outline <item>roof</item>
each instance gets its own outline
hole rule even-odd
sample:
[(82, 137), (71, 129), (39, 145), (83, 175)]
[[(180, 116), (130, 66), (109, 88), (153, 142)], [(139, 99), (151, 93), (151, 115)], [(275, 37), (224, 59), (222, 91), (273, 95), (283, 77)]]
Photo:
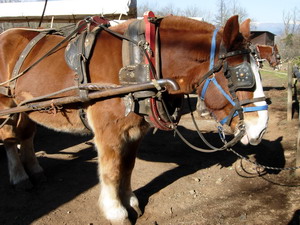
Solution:
[(274, 36), (275, 36), (277, 35), (273, 33), (268, 31), (251, 31), (251, 33), (258, 33), (256, 34), (268, 33)]
[[(74, 15), (109, 15), (113, 14), (120, 15), (127, 15), (131, 7), (136, 7), (136, 0), (75, 0), (48, 0), (47, 5), (44, 16), (49, 17), (69, 16)], [(16, 2), (4, 3), (0, 3), (0, 20), (11, 20), (24, 18), (37, 17), (41, 17), (44, 7), (46, 1), (36, 0), (28, 0), (30, 1)]]

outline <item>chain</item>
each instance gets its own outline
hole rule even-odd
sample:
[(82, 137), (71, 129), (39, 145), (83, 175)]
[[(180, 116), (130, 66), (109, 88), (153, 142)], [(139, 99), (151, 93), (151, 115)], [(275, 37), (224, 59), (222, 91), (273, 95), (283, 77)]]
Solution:
[(283, 171), (284, 170), (293, 170), (300, 169), (300, 166), (294, 167), (281, 168), (277, 167), (273, 167), (262, 165), (256, 162), (251, 160), (248, 158), (244, 156), (243, 156), (231, 148), (228, 148), (227, 150), (232, 152), (240, 158), (259, 167), (266, 169), (273, 170)]
[(34, 111), (39, 111), (41, 113), (56, 114), (59, 110), (63, 109), (63, 106), (59, 105), (52, 105), (48, 107), (38, 107), (38, 106), (31, 104), (26, 105)]

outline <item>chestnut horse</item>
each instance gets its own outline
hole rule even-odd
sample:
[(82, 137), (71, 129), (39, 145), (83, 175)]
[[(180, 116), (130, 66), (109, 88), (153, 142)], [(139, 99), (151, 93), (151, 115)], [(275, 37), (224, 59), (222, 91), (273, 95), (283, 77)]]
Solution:
[[(249, 50), (250, 20), (246, 20), (240, 26), (237, 15), (229, 19), (224, 27), (217, 31), (215, 37), (215, 53), (212, 59), (217, 66), (209, 72), (212, 38), (215, 27), (209, 23), (197, 21), (185, 17), (169, 16), (162, 19), (159, 25), (161, 73), (163, 78), (169, 78), (174, 80), (179, 84), (180, 90), (168, 90), (170, 95), (181, 95), (194, 92), (200, 93), (203, 87), (203, 79), (215, 79), (217, 85), (207, 85), (205, 101), (207, 107), (219, 121), (230, 115), (230, 125), (234, 132), (242, 123), (246, 132), (241, 141), (242, 143), (255, 145), (260, 142), (267, 126), (268, 114), (266, 107), (258, 108), (266, 104), (257, 66)], [(34, 154), (33, 139), (35, 132), (34, 122), (60, 132), (84, 133), (86, 129), (78, 115), (79, 107), (86, 110), (88, 124), (91, 128), (94, 135), (94, 141), (98, 154), (100, 190), (99, 204), (106, 218), (113, 224), (130, 224), (129, 211), (135, 210), (137, 214), (141, 215), (138, 200), (131, 188), (131, 176), (139, 143), (149, 128), (149, 124), (142, 115), (133, 112), (125, 113), (126, 109), (123, 96), (116, 96), (75, 104), (65, 105), (58, 109), (52, 114), (43, 113), (39, 111), (21, 112), (10, 116), (8, 122), (1, 128), (0, 132), (7, 154), (10, 177), (10, 182), (14, 185), (30, 185), (28, 177), (38, 177), (44, 172)], [(12, 94), (8, 96), (1, 94), (0, 103), (0, 109), (8, 109), (17, 105), (21, 102), (74, 86), (75, 72), (69, 68), (64, 58), (67, 43), (63, 43), (60, 47), (19, 76), (15, 84)], [(88, 74), (90, 83), (120, 85), (119, 72), (122, 67), (122, 38), (104, 30), (97, 36), (88, 64)], [(22, 51), (31, 40), (38, 35), (38, 31), (22, 29), (10, 29), (0, 35), (0, 82), (4, 83), (11, 78), (12, 71)], [(48, 34), (32, 48), (21, 67), (21, 71), (29, 67), (47, 53), (49, 49), (61, 42), (65, 37), (53, 34)], [(248, 72), (253, 74), (254, 85), (244, 88), (236, 88), (232, 85), (233, 76), (231, 71), (246, 63), (249, 65)], [(108, 29), (122, 36), (132, 20)], [(76, 94), (72, 91), (57, 96)], [(2, 121), (8, 117), (3, 115)], [(232, 115), (238, 111), (238, 116)]]
[(269, 64), (273, 69), (277, 69), (281, 62), (281, 58), (278, 50), (277, 45), (272, 46), (268, 45), (256, 45), (256, 51), (257, 57), (260, 63), (259, 64), (262, 69), (262, 60), (267, 60)]

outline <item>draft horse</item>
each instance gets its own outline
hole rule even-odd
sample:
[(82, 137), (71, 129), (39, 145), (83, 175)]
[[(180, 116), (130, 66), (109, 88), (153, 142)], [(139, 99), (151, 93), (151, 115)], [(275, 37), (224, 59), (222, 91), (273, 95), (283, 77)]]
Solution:
[[(30, 185), (29, 178), (38, 177), (44, 172), (35, 157), (33, 140), (36, 131), (34, 123), (37, 123), (60, 132), (84, 133), (86, 129), (79, 115), (80, 109), (86, 112), (86, 122), (93, 132), (95, 146), (98, 152), (100, 191), (99, 204), (106, 218), (113, 224), (131, 223), (128, 212), (134, 210), (140, 215), (138, 200), (131, 188), (131, 176), (139, 143), (151, 125), (156, 126), (163, 118), (157, 117), (155, 123), (151, 119), (157, 111), (135, 112), (136, 108), (142, 108), (138, 105), (132, 106), (132, 102), (149, 102), (153, 100), (159, 105), (158, 94), (147, 96), (147, 90), (143, 92), (142, 100), (135, 100), (141, 92), (122, 94), (96, 99), (87, 99), (86, 90), (69, 88), (78, 85), (78, 70), (70, 68), (65, 59), (65, 53), (71, 48), (67, 41), (63, 43), (64, 37), (57, 34), (47, 34), (32, 46), (21, 66), (17, 77), (12, 79), (13, 70), (27, 45), (39, 35), (40, 31), (25, 29), (10, 29), (0, 35), (0, 79), (1, 85), (0, 112), (20, 105), (24, 102), (54, 93), (53, 102), (60, 97), (84, 94), (81, 102), (54, 107), (46, 113), (34, 107), (29, 111), (2, 116), (2, 120), (7, 119), (0, 132), (7, 154), (10, 177), (10, 182), (14, 185)], [(216, 31), (213, 25), (183, 17), (168, 16), (156, 22), (156, 41), (160, 45), (156, 60), (161, 62), (155, 69), (160, 69), (161, 78), (170, 79), (178, 84), (178, 88), (161, 87), (158, 78), (151, 79), (155, 87), (153, 91), (157, 93), (162, 89), (161, 96), (168, 95), (164, 98), (166, 105), (173, 97), (181, 99), (182, 95), (194, 92), (200, 93), (205, 87), (205, 104), (218, 121), (226, 119), (236, 136), (236, 130), (243, 128), (245, 132), (240, 141), (244, 144), (258, 145), (267, 126), (268, 114), (258, 70), (249, 48), (250, 19), (239, 25), (237, 16), (231, 17), (223, 28)], [(95, 36), (94, 45), (90, 50), (90, 56), (84, 60), (88, 75), (88, 82), (109, 87), (123, 87), (119, 72), (125, 69), (122, 60), (122, 46), (124, 33), (135, 20), (109, 28), (104, 28)], [(154, 54), (145, 41), (142, 48), (147, 51), (141, 55), (146, 58)], [(125, 74), (129, 80), (140, 73), (132, 73), (131, 69), (127, 68)], [(58, 43), (62, 44), (48, 55), (47, 52)], [(176, 121), (169, 120), (169, 128), (176, 126)], [(214, 66), (210, 69), (210, 62), (214, 62)], [(205, 79), (213, 82), (204, 84)], [(5, 88), (9, 90), (9, 94), (4, 93)], [(145, 75), (149, 75), (150, 68)], [(88, 38), (83, 43), (89, 42)], [(139, 45), (140, 41), (134, 43)]]
[(276, 44), (274, 46), (268, 45), (261, 45), (257, 44), (254, 51), (255, 53), (255, 57), (256, 57), (259, 64), (259, 67), (262, 68), (263, 66), (263, 61), (266, 60), (267, 60), (269, 64), (273, 69), (277, 69), (281, 62), (281, 56), (280, 56), (278, 48)]

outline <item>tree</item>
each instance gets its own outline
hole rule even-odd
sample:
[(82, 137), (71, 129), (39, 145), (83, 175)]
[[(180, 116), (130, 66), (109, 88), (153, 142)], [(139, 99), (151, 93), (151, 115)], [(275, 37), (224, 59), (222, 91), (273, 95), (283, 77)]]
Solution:
[(190, 17), (200, 17), (204, 18), (206, 15), (210, 15), (205, 12), (201, 10), (196, 6), (188, 6), (185, 8), (181, 9), (177, 7), (176, 7), (171, 3), (167, 5), (160, 7), (157, 3), (153, 5), (153, 2), (151, 6), (149, 3), (150, 2), (147, 2), (143, 4), (138, 6), (137, 13), (139, 17), (144, 15), (143, 14), (143, 13), (150, 10), (154, 12), (156, 14), (162, 16), (170, 15), (170, 14), (174, 15)]
[(239, 15), (239, 18), (240, 22), (246, 19), (247, 15), (247, 14), (246, 10), (239, 5), (237, 0), (218, 0), (217, 5), (217, 14), (216, 12), (214, 23), (218, 26), (224, 26), (226, 22), (231, 16), (235, 15)]
[(229, 13), (226, 2), (229, 2), (226, 0), (218, 0), (217, 4), (218, 10), (216, 16), (215, 14), (215, 19), (214, 23), (215, 22), (217, 26), (222, 26), (224, 25), (226, 20), (229, 18)]
[(278, 44), (282, 58), (286, 60), (292, 60), (298, 58), (299, 58), (300, 54), (300, 27), (299, 22), (300, 18), (298, 17), (299, 11), (295, 6), (291, 11), (287, 12), (283, 12), (283, 22), (284, 26), (283, 35), (282, 35), (280, 40), (279, 40)]
[(297, 19), (298, 9), (295, 7), (293, 10), (287, 13), (283, 12), (283, 16), (284, 30), (284, 35), (294, 34), (297, 30), (298, 28), (299, 30), (299, 24), (297, 28)]

